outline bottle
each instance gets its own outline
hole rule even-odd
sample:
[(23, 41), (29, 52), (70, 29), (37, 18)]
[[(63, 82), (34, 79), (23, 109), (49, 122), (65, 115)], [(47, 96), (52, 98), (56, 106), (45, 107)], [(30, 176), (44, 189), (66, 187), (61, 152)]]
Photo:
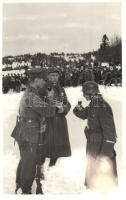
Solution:
[(60, 102), (64, 103), (63, 102), (64, 94), (65, 93), (61, 92), (60, 97)]
[(48, 93), (49, 92), (53, 89), (50, 87), (46, 88), (48, 89)]
[(82, 109), (82, 101), (78, 101), (78, 102), (77, 106), (76, 106), (79, 111)]
[(82, 107), (82, 101), (78, 101), (78, 106), (81, 107)]

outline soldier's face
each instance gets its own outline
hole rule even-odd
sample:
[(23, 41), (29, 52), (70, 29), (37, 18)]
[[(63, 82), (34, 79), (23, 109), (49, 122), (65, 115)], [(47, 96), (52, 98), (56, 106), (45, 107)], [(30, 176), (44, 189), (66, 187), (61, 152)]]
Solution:
[(41, 78), (42, 79), (37, 78), (39, 79), (36, 79), (36, 84), (38, 88), (43, 88), (46, 83), (46, 81), (45, 80)]
[(59, 75), (56, 71), (55, 73), (51, 73), (48, 75), (48, 79), (50, 83), (55, 84), (53, 85), (57, 84), (59, 77)]
[(89, 95), (84, 93), (83, 91), (83, 95), (86, 100), (89, 101), (91, 100)]

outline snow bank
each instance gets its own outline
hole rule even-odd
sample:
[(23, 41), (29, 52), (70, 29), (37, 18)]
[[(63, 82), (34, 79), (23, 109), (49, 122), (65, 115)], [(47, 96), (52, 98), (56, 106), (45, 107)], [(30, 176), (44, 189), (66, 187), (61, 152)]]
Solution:
[[(69, 100), (72, 106), (71, 110), (67, 116), (68, 125), (70, 141), (72, 150), (72, 156), (67, 158), (61, 158), (57, 161), (56, 166), (50, 168), (48, 167), (49, 159), (47, 159), (44, 165), (45, 179), (42, 184), (43, 184), (43, 189), (45, 194), (83, 194), (88, 195), (92, 197), (91, 193), (85, 190), (83, 183), (85, 174), (84, 175), (85, 169), (85, 145), (86, 141), (83, 132), (86, 124), (86, 120), (85, 122), (75, 117), (72, 112), (72, 108), (77, 104), (78, 100), (82, 100), (84, 107), (88, 104), (82, 95), (81, 88), (82, 87), (72, 88), (66, 88), (66, 92)], [(3, 119), (4, 125), (3, 123), (4, 133), (4, 161), (3, 165), (4, 169), (4, 194), (13, 194), (15, 187), (15, 175), (16, 169), (19, 159), (19, 153), (18, 146), (13, 144), (13, 140), (10, 136), (15, 124), (16, 119), (16, 115), (18, 111), (19, 102), (23, 92), (19, 93), (14, 93), (3, 95), (3, 107), (4, 115)], [(102, 86), (100, 86), (100, 90), (107, 100), (111, 105), (113, 110), (116, 127), (118, 138), (118, 143), (116, 147), (117, 153), (117, 158), (119, 174), (123, 177), (125, 172), (124, 167), (122, 163), (121, 157), (122, 153), (122, 127), (121, 123), (122, 119), (121, 112), (122, 89), (119, 87), (115, 87), (105, 88)], [(33, 193), (35, 193), (36, 184), (34, 181), (33, 188)], [(120, 183), (123, 185), (124, 178), (120, 178)]]

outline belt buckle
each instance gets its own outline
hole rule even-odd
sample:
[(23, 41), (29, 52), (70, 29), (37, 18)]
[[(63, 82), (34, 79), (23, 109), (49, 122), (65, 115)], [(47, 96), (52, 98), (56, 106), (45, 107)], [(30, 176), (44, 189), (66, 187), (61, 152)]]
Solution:
[(29, 123), (33, 122), (31, 121), (33, 120), (28, 120)]

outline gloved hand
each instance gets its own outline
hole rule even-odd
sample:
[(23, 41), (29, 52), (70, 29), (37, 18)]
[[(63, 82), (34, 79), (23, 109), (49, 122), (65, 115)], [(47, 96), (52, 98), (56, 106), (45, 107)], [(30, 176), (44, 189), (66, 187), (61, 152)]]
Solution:
[(111, 158), (113, 156), (114, 148), (114, 143), (109, 142), (105, 141), (104, 141), (102, 145), (102, 150), (101, 148), (100, 156), (106, 156)]
[(63, 113), (64, 111), (64, 109), (62, 105), (60, 108), (59, 106), (57, 112), (59, 113)]
[(57, 113), (63, 113), (64, 111), (63, 103), (59, 101), (56, 102)]
[(79, 111), (81, 111), (83, 107), (77, 104), (76, 109)]
[(54, 92), (53, 88), (50, 88), (50, 90), (48, 90), (47, 94), (48, 92), (48, 98), (51, 98), (49, 99), (53, 98), (55, 93)]

